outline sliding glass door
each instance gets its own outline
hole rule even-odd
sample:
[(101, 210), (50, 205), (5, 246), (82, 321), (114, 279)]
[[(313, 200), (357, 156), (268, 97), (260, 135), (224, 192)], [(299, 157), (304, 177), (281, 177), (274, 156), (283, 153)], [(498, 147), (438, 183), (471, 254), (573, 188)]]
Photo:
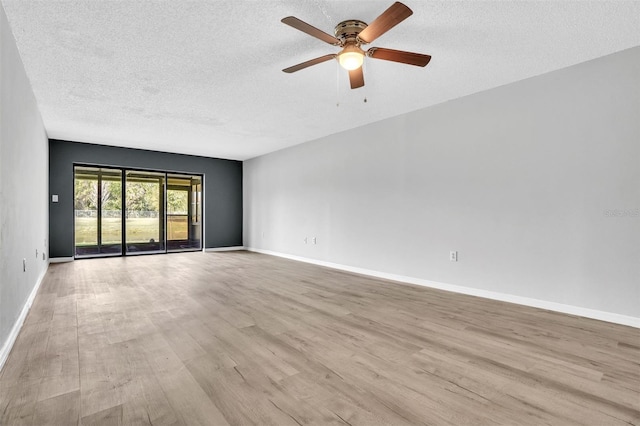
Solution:
[(160, 253), (171, 251), (200, 250), (202, 246), (202, 176), (99, 167), (75, 166), (74, 173), (75, 257), (82, 257)]

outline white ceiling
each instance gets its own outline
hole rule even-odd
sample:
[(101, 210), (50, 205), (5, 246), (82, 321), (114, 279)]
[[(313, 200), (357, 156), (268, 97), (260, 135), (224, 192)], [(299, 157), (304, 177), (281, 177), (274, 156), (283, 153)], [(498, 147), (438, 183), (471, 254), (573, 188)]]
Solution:
[(349, 18), (373, 22), (393, 1), (356, 1), (286, 0), (278, 1), (72, 0), (2, 0), (43, 116), (49, 137), (63, 139), (242, 160), (359, 126), (640, 45), (640, 1), (583, 2), (579, 1), (445, 1), (441, 2), (404, 0), (415, 14), (377, 40), (371, 45), (430, 54), (433, 58), (426, 69), (368, 58), (365, 64), (365, 88), (349, 90), (347, 73), (334, 60), (288, 75), (281, 71), (285, 67), (339, 50), (279, 22), (291, 14), (331, 34), (336, 23)]

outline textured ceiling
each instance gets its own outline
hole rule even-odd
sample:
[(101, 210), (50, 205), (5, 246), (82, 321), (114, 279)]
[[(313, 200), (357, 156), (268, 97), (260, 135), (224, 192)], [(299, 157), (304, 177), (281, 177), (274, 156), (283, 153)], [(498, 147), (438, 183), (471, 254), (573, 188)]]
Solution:
[(510, 2), (460, 1), (432, 2), (405, 0), (415, 14), (375, 41), (372, 45), (431, 54), (433, 59), (426, 69), (367, 58), (365, 65), (365, 88), (349, 90), (347, 73), (333, 60), (289, 75), (280, 71), (285, 67), (339, 50), (279, 22), (291, 14), (331, 34), (336, 23), (346, 19), (374, 20), (393, 1), (176, 1), (132, 0), (126, 1), (2, 0), (28, 75), (31, 80), (50, 138), (55, 138), (242, 160), (345, 130), (640, 45), (640, 2), (514, 1)]

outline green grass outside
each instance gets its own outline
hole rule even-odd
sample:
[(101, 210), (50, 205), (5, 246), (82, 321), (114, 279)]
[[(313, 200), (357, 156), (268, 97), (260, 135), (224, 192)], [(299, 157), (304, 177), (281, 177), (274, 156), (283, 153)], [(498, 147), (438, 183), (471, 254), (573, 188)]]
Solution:
[[(158, 218), (131, 218), (127, 220), (127, 242), (132, 243), (148, 242), (152, 239), (159, 242)], [(75, 242), (76, 246), (97, 245), (97, 218), (75, 217)], [(102, 244), (121, 244), (121, 218), (102, 218)], [(178, 240), (187, 239), (187, 217), (174, 217), (169, 219), (168, 228), (168, 240)]]

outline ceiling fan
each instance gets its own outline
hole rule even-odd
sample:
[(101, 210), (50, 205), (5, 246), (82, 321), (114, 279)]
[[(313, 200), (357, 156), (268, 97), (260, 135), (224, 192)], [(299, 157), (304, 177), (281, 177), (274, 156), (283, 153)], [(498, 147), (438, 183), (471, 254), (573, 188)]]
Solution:
[(369, 25), (359, 20), (348, 20), (340, 22), (335, 28), (333, 36), (293, 16), (286, 17), (280, 21), (329, 44), (343, 48), (339, 53), (326, 55), (283, 69), (287, 73), (292, 73), (317, 64), (336, 58), (342, 67), (348, 70), (351, 89), (355, 89), (364, 86), (364, 77), (362, 67), (365, 55), (372, 58), (424, 67), (429, 63), (431, 56), (423, 54), (376, 47), (372, 47), (365, 51), (361, 49), (362, 45), (370, 43), (413, 14), (412, 10), (402, 3), (395, 2)]

